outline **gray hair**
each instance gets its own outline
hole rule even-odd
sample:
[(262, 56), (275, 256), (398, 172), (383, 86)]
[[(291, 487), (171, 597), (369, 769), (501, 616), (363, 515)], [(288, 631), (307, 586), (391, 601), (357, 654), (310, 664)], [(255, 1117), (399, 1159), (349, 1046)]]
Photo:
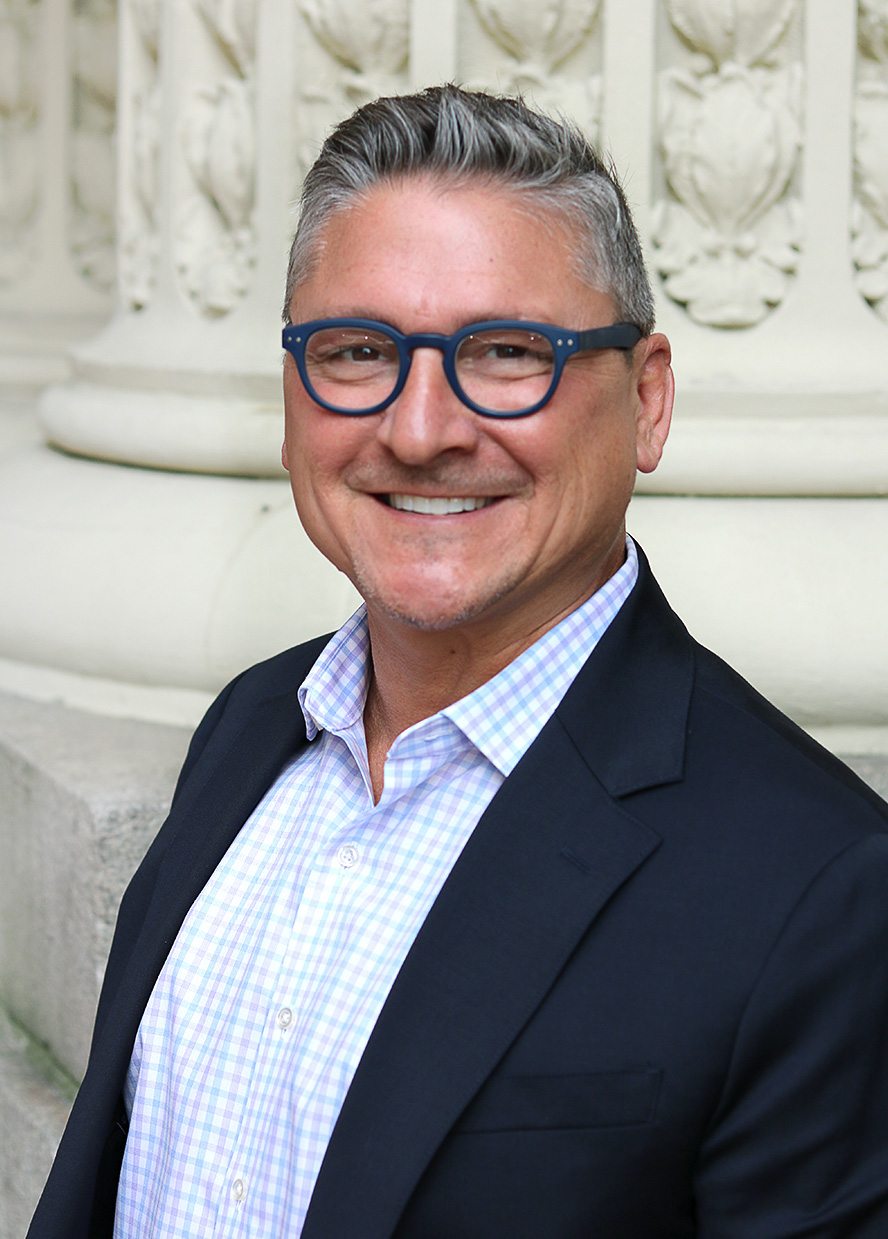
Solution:
[(308, 276), (318, 256), (322, 231), (335, 213), (351, 205), (379, 184), (393, 184), (411, 177), (427, 177), (455, 185), (474, 183), (501, 186), (522, 195), (530, 206), (551, 210), (579, 232), (578, 274), (583, 281), (611, 296), (619, 321), (634, 323), (647, 335), (654, 327), (653, 297), (634, 223), (617, 176), (575, 125), (565, 119), (555, 119), (531, 109), (522, 99), (466, 90), (445, 84), (415, 94), (372, 100), (339, 124), (326, 140), (303, 185), (299, 221), (290, 255), (284, 316), (287, 320), (293, 291)]

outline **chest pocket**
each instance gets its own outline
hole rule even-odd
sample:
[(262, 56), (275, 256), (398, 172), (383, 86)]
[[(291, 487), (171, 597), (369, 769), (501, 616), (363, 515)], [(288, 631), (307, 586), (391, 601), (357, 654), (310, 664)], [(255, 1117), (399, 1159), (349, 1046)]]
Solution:
[(663, 1074), (660, 1068), (647, 1068), (593, 1073), (535, 1076), (494, 1076), (481, 1090), (454, 1129), (454, 1133), (584, 1129), (625, 1126), (650, 1123), (655, 1119)]

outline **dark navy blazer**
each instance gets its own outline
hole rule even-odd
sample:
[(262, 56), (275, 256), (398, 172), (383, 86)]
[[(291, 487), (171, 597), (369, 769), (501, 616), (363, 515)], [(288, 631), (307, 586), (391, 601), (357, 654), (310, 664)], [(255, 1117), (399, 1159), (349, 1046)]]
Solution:
[[(642, 559), (639, 583), (543, 731), (488, 807), (432, 908), (384, 1005), (336, 1124), (306, 1219), (303, 1239), (884, 1239), (888, 1236), (888, 806), (685, 632)], [(90, 1064), (28, 1239), (109, 1237), (126, 1124), (120, 1096), (137, 1027), (153, 984), (191, 904), (283, 764), (307, 741), (295, 691), (324, 645), (320, 639), (256, 666), (227, 686), (194, 736), (170, 814), (124, 897), (98, 1012)]]

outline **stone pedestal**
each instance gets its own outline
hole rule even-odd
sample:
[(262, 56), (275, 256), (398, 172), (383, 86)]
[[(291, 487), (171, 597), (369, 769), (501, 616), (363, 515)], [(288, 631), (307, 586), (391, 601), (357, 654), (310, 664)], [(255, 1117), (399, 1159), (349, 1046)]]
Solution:
[(86, 1061), (94, 1013), (117, 908), (124, 886), (164, 818), (190, 730), (98, 716), (0, 694), (0, 913), (0, 1146), (3, 1150), (0, 1184), (0, 1239), (22, 1239), (46, 1175)]

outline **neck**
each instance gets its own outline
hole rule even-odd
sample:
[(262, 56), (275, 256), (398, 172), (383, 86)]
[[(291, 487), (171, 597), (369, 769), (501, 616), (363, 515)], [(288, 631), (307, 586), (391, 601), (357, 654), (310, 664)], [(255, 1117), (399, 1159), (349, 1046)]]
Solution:
[(417, 628), (378, 613), (372, 605), (367, 605), (371, 655), (371, 672), (364, 712), (364, 726), (374, 797), (377, 803), (382, 792), (384, 762), (390, 748), (398, 736), (409, 727), (451, 705), (493, 678), (546, 632), (585, 601), (592, 591), (587, 592), (556, 613), (534, 623), (524, 623), (519, 631), (512, 631), (507, 623), (463, 624), (440, 631)]

